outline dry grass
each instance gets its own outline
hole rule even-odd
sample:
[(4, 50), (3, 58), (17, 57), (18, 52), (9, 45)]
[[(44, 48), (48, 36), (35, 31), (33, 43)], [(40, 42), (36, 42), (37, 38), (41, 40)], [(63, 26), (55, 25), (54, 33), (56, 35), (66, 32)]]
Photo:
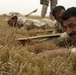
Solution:
[(36, 53), (41, 52), (45, 50), (52, 50), (60, 48), (53, 43), (49, 41), (42, 42), (38, 43), (26, 44), (25, 46), (19, 45), (17, 41), (15, 40), (19, 37), (24, 36), (32, 36), (39, 35), (39, 32), (37, 35), (37, 32), (36, 34), (34, 30), (30, 31), (28, 31), (16, 28), (11, 27), (7, 27), (9, 26), (3, 22), (4, 18), (5, 18), (4, 16), (0, 16), (0, 75), (76, 75), (76, 74), (73, 68), (75, 67), (74, 64), (75, 66), (74, 62), (75, 60), (71, 55), (63, 56), (65, 57), (58, 56), (53, 58), (49, 58), (46, 56), (39, 57), (35, 58), (34, 57), (32, 53)]

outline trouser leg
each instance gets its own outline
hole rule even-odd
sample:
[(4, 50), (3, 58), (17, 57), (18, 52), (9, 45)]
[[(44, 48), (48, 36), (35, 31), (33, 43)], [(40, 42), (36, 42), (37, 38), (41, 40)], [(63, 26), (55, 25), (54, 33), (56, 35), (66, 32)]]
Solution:
[(47, 12), (48, 6), (44, 4), (43, 4), (41, 12), (41, 18), (45, 18), (45, 16)]
[(50, 8), (51, 6), (51, 11), (54, 9), (57, 4), (57, 0), (50, 0), (51, 4), (51, 5)]
[(50, 17), (53, 21), (54, 19), (54, 18), (51, 12), (52, 12), (52, 11), (55, 7), (57, 4), (57, 0), (50, 0)]

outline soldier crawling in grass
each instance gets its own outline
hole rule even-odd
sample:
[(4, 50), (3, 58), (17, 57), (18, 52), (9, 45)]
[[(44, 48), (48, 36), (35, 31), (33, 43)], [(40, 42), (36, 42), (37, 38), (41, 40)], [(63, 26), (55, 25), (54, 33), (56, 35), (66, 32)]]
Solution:
[[(35, 19), (29, 18), (25, 16), (18, 17), (17, 14), (11, 12), (11, 13), (8, 14), (6, 20), (5, 18), (5, 22), (7, 22), (9, 26), (17, 27), (20, 28), (28, 30), (36, 28), (37, 29), (44, 29), (54, 27), (54, 21), (51, 20), (46, 18), (44, 19)], [(28, 16), (29, 16), (29, 15), (28, 14)]]

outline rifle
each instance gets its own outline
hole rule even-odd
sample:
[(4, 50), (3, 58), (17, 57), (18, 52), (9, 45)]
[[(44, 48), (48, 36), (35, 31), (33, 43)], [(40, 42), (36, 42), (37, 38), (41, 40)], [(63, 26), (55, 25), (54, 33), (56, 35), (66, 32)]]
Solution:
[(17, 41), (23, 40), (26, 41), (29, 39), (31, 40), (36, 39), (40, 39), (47, 38), (58, 37), (63, 33), (59, 33), (57, 34), (46, 35), (42, 35), (30, 37), (18, 38)]
[(31, 40), (40, 39), (49, 38), (58, 37), (63, 33), (57, 33), (59, 34), (54, 34), (46, 35), (42, 35), (30, 37), (18, 38), (17, 41), (20, 41), (24, 46), (25, 44), (25, 42), (30, 42)]
[(27, 17), (31, 14), (36, 12), (38, 9), (37, 9), (33, 10), (33, 11), (26, 15), (24, 16)]

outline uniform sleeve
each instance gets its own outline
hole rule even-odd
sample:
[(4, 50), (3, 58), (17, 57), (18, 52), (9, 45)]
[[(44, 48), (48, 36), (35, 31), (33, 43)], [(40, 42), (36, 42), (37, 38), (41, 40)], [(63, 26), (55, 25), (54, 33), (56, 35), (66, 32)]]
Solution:
[(66, 32), (63, 33), (59, 36), (61, 37), (55, 38), (53, 38), (53, 42), (57, 45), (61, 47), (71, 46), (69, 45), (71, 45), (70, 41), (71, 43), (71, 40), (69, 36), (68, 36)]
[(70, 54), (74, 57), (76, 58), (76, 47), (71, 46), (69, 49), (69, 54)]
[(57, 38), (58, 42), (57, 41), (57, 45), (62, 46), (70, 46), (71, 44), (71, 39), (67, 34), (66, 32), (65, 32), (61, 34), (59, 38)]
[(56, 20), (54, 23), (54, 25), (55, 31), (54, 29), (53, 34), (60, 33), (62, 32), (61, 28), (60, 25), (61, 27), (60, 22), (59, 24)]

